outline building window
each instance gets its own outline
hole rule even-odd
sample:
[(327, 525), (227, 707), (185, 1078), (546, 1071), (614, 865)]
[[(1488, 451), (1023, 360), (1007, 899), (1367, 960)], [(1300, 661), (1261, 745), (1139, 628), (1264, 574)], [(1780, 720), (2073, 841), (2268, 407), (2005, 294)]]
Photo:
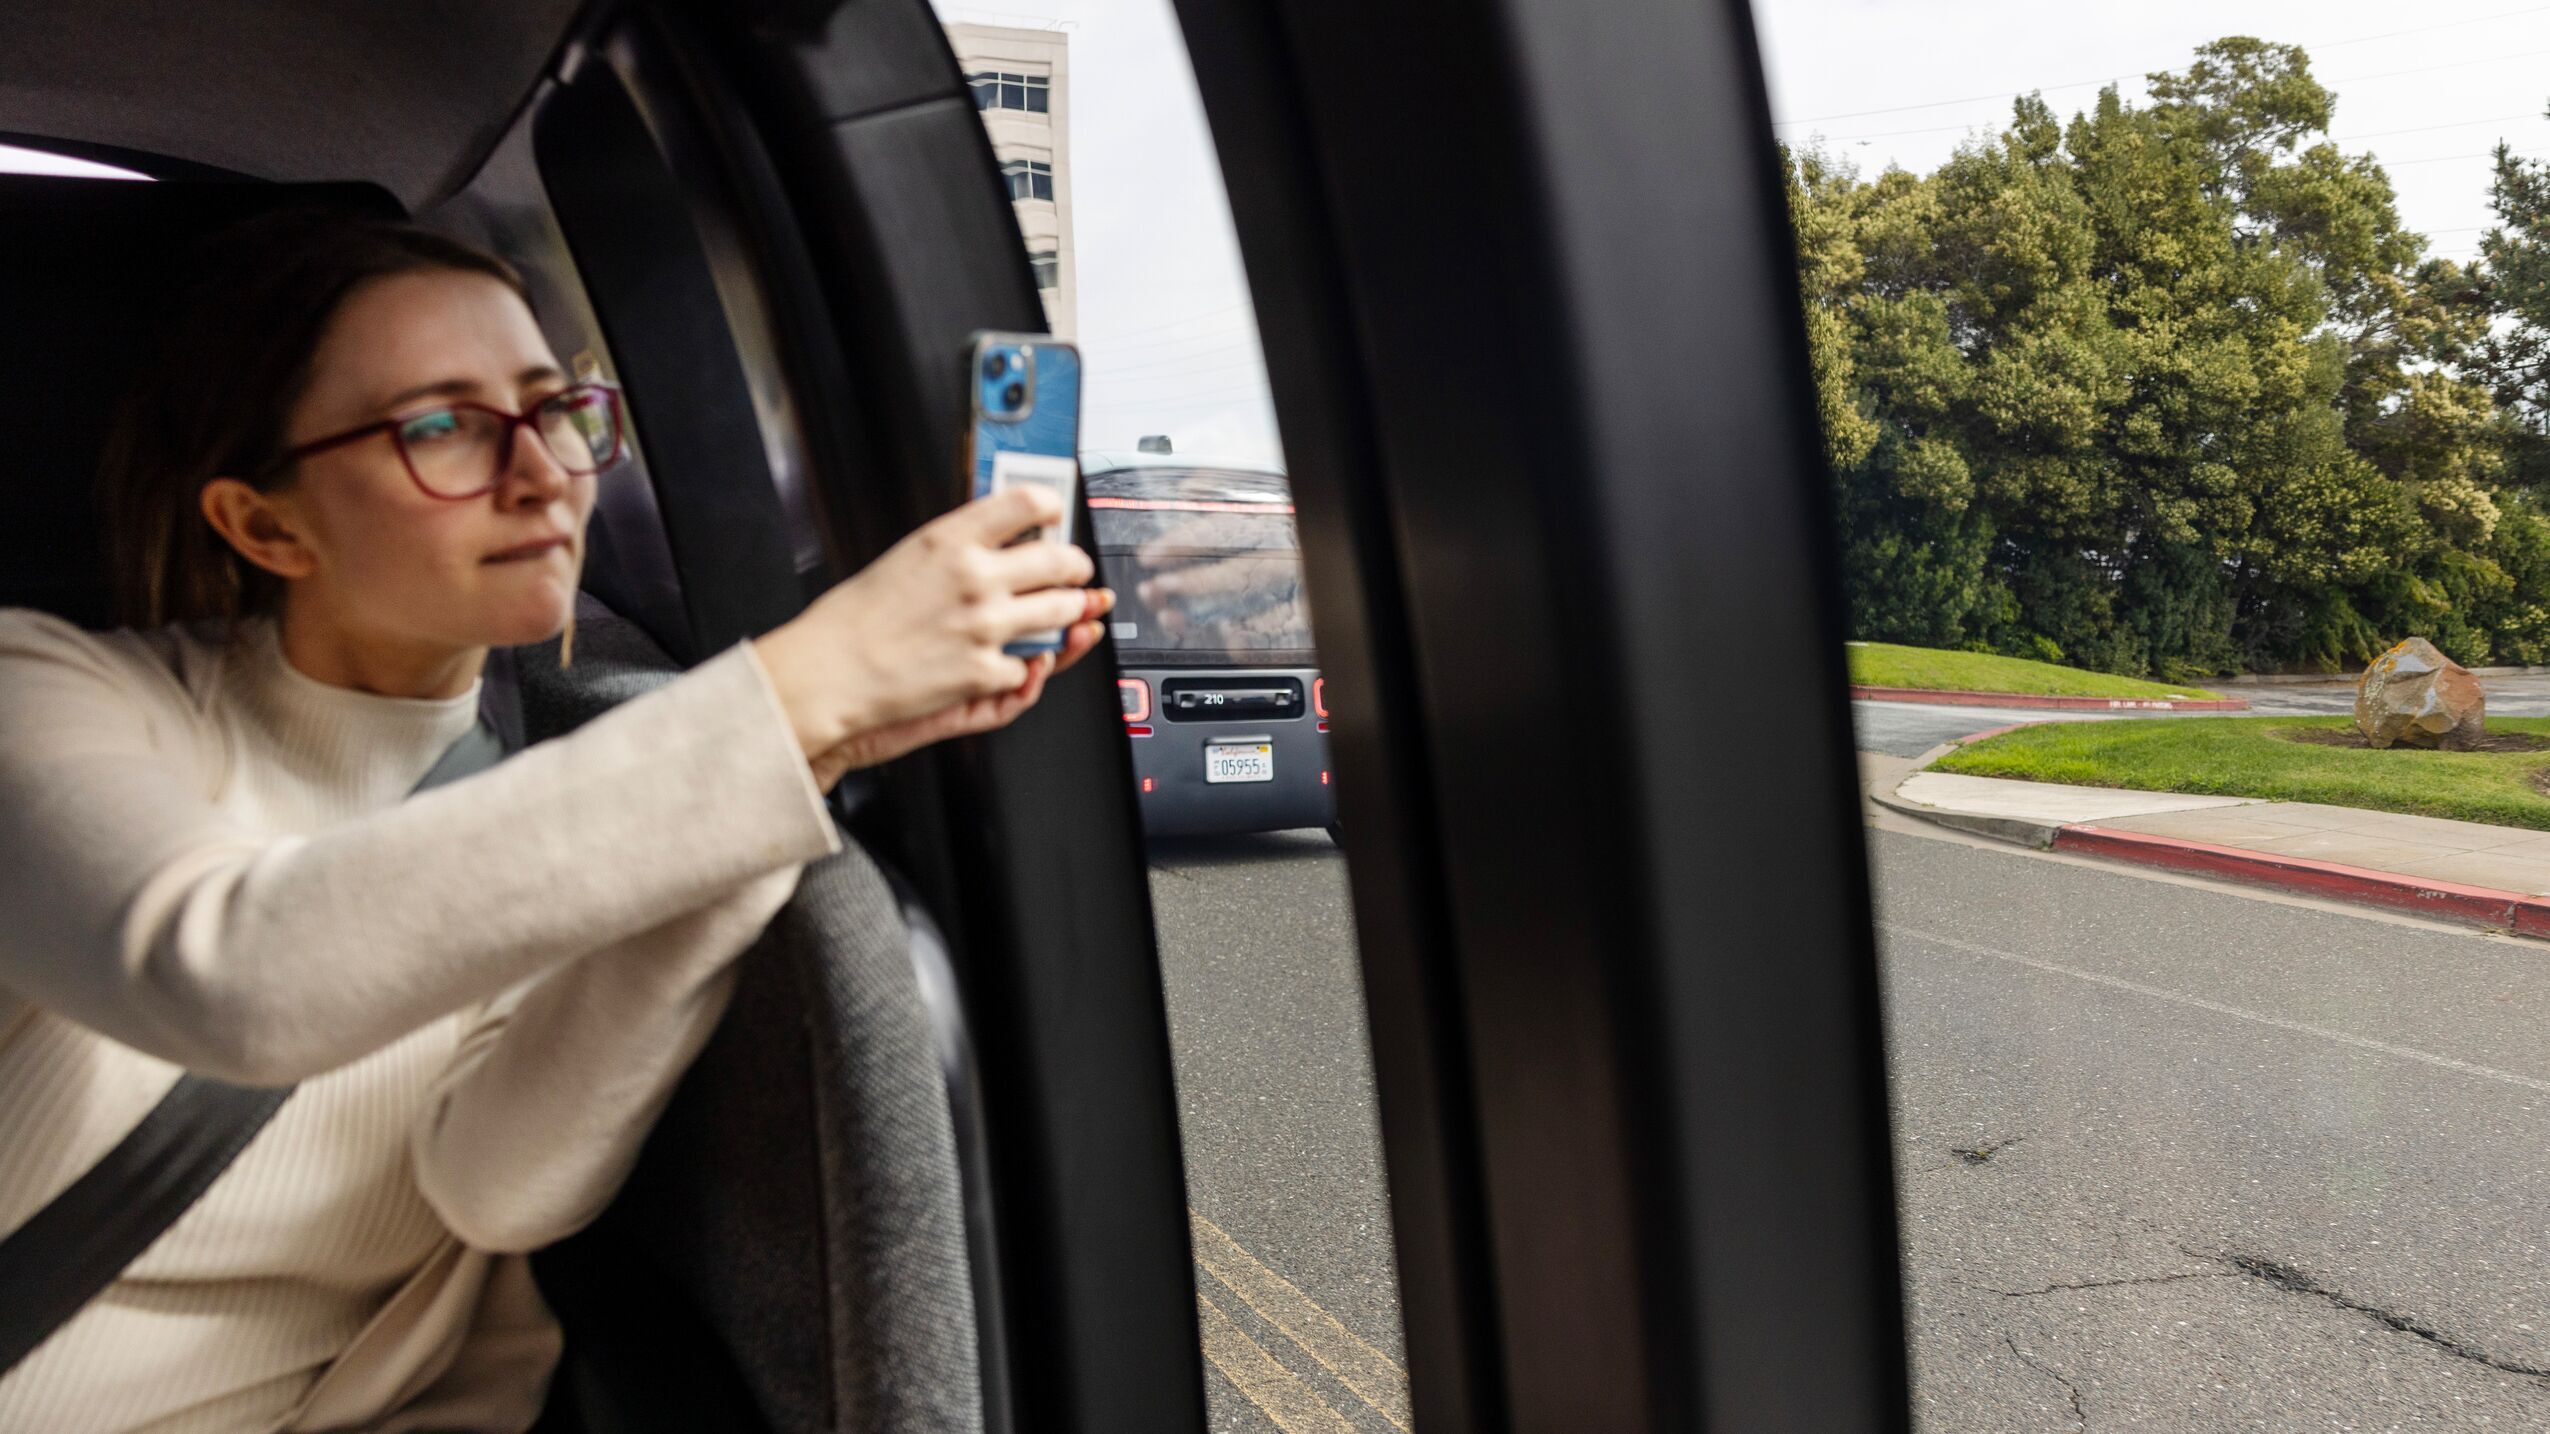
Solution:
[(967, 76), (979, 110), (1006, 109), (1037, 113), (1049, 112), (1050, 80), (1048, 76), (1003, 72), (978, 72)]
[(1053, 170), (1050, 163), (1024, 160), (1012, 160), (1002, 163), (1002, 173), (1012, 200), (1035, 199), (1050, 201), (1054, 199)]
[(1059, 288), (1059, 257), (1057, 251), (1031, 251), (1029, 256), (1036, 280), (1037, 287), (1042, 290), (1053, 290)]

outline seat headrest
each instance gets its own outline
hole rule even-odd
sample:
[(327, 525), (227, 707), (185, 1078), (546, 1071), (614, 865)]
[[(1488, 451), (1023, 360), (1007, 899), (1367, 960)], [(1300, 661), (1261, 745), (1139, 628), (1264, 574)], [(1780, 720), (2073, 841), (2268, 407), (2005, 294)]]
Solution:
[(230, 224), (272, 210), (323, 206), (399, 218), (402, 211), (386, 191), (368, 184), (135, 182), (0, 175), (0, 370), (0, 603), (39, 608), (85, 625), (105, 626), (112, 618), (96, 478), (109, 421), (121, 394), (157, 346), (163, 322), (189, 286), (188, 258), (200, 239)]

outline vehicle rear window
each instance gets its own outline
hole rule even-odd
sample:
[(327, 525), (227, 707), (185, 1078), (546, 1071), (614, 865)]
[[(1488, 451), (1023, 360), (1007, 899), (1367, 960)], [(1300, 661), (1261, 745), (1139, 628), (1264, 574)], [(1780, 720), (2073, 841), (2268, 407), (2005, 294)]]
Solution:
[(1115, 634), (1120, 653), (1193, 662), (1221, 657), (1266, 661), (1280, 654), (1307, 661), (1313, 646), (1294, 523), (1289, 505), (1101, 496), (1095, 487), (1089, 504), (1106, 581), (1118, 591)]

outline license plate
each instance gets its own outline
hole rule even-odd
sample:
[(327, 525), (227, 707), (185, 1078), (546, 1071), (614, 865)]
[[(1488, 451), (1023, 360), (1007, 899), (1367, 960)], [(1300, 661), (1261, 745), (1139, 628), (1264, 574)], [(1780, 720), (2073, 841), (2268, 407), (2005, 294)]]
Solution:
[(1206, 748), (1205, 780), (1211, 784), (1255, 782), (1271, 782), (1274, 776), (1271, 744), (1247, 744), (1243, 745), (1211, 745)]

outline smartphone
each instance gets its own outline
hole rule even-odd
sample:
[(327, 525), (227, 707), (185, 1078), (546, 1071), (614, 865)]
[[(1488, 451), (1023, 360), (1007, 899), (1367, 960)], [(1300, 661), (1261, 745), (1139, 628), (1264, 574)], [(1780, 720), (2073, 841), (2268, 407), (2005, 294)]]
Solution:
[[(1061, 499), (1062, 520), (1039, 531), (1030, 541), (1071, 542), (1079, 481), (1078, 440), (1081, 367), (1076, 347), (1048, 336), (984, 331), (969, 340), (969, 391), (971, 395), (968, 454), (971, 495), (977, 499), (1023, 483), (1046, 486)], [(1029, 656), (1060, 650), (1063, 631), (1030, 634), (1004, 648), (1010, 655)]]

